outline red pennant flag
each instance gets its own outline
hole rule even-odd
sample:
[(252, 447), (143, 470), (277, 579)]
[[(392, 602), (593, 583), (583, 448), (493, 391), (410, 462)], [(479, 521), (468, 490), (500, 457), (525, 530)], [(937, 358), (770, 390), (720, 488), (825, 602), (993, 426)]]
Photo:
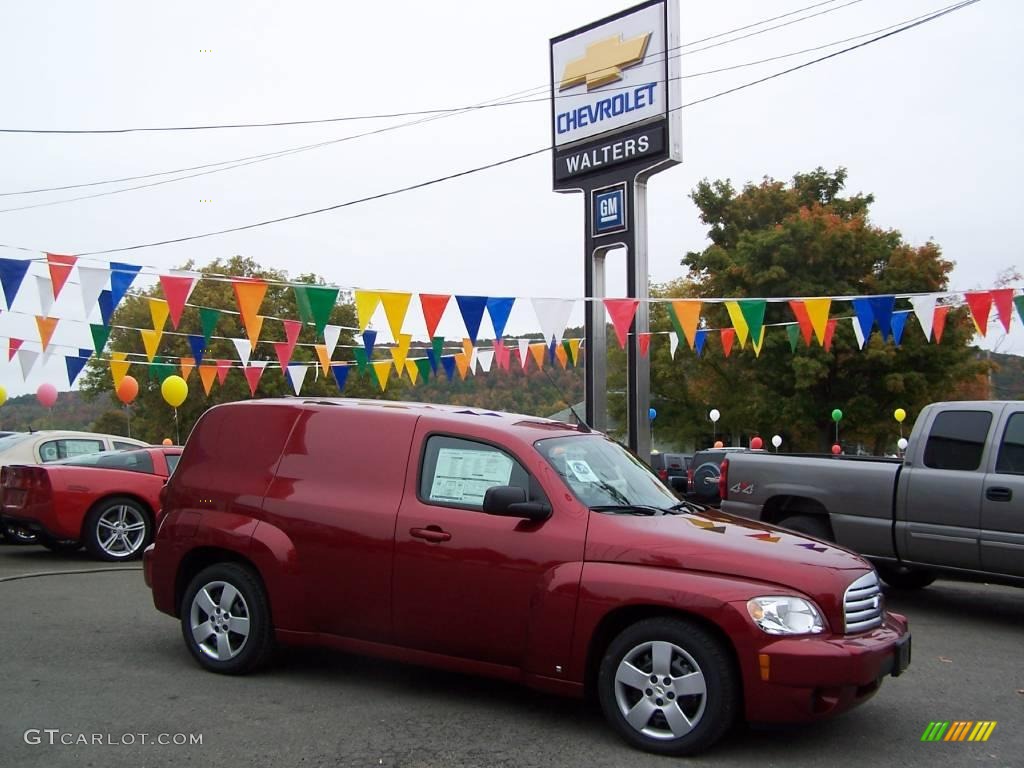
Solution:
[(302, 322), (295, 320), (282, 320), (286, 336), (287, 342), (290, 348), (294, 349), (295, 346), (302, 328)]
[(946, 320), (949, 310), (949, 306), (939, 306), (934, 309), (933, 324), (933, 337), (936, 343), (941, 343), (941, 339), (945, 328)]
[(180, 275), (160, 275), (160, 284), (164, 290), (164, 296), (167, 300), (167, 307), (171, 312), (171, 324), (176, 331), (181, 323), (181, 313), (185, 311), (185, 303), (196, 281), (195, 277), (184, 277)]
[(725, 357), (729, 357), (731, 353), (734, 341), (736, 336), (736, 332), (734, 328), (729, 328), (720, 330), (721, 341)]
[(791, 309), (799, 324), (800, 330), (806, 346), (810, 347), (813, 334), (813, 327), (806, 307), (803, 301), (797, 300), (791, 300), (789, 303)]
[(993, 298), (991, 293), (987, 291), (981, 292), (973, 292), (965, 294), (965, 299), (970, 308), (971, 313), (978, 333), (984, 337), (987, 333), (988, 320)]
[(264, 366), (251, 366), (244, 368), (243, 372), (248, 383), (251, 395), (254, 397), (258, 384), (265, 369)]
[(613, 324), (620, 346), (624, 349), (629, 329), (632, 323), (639, 301), (635, 299), (604, 299), (604, 304)]
[(998, 316), (1006, 332), (1009, 332), (1011, 323), (1014, 306), (1014, 297), (1015, 289), (1011, 288), (1003, 288), (999, 289), (995, 289), (990, 292), (997, 310)]
[(639, 349), (642, 356), (646, 356), (649, 354), (649, 350), (651, 339), (651, 333), (641, 333), (639, 337)]
[(823, 346), (826, 352), (830, 351), (832, 344), (837, 324), (837, 319), (830, 319), (826, 327), (825, 335), (823, 341)]
[(11, 337), (9, 340), (9, 362), (12, 361), (21, 345), (22, 345), (24, 340)]
[(450, 295), (420, 294), (419, 296), (422, 310), (426, 325), (428, 338), (433, 338), (436, 334), (436, 330), (447, 305), (450, 299)]
[(216, 360), (217, 378), (220, 384), (223, 385), (230, 370), (232, 365), (232, 360)]
[(282, 370), (282, 372), (286, 371), (291, 358), (294, 346), (286, 342), (272, 342)]
[(77, 260), (78, 257), (46, 253), (52, 284), (54, 299), (56, 299), (67, 280)]

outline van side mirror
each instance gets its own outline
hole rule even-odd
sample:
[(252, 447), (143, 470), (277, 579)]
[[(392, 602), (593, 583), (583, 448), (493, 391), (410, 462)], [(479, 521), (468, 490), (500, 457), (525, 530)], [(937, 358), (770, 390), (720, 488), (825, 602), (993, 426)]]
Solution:
[(551, 515), (551, 509), (549, 505), (538, 502), (530, 502), (526, 500), (526, 492), (524, 488), (513, 486), (493, 486), (485, 492), (483, 503), (483, 512), (494, 515), (523, 518), (537, 522), (545, 520)]
[(689, 489), (688, 478), (683, 476), (671, 476), (669, 480), (671, 488), (682, 493), (688, 492)]

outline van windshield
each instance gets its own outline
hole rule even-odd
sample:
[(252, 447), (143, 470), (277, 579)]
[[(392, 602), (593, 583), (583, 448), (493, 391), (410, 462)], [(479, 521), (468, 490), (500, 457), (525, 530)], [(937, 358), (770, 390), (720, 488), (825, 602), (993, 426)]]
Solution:
[(579, 501), (591, 508), (626, 507), (647, 507), (666, 510), (676, 505), (679, 501), (660, 481), (648, 466), (620, 445), (602, 435), (578, 435), (538, 440), (534, 445), (560, 476)]

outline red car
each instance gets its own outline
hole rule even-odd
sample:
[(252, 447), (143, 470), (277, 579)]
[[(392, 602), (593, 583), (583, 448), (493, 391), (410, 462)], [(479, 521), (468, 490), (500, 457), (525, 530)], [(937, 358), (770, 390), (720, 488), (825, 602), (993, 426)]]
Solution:
[(876, 573), (869, 563), (845, 549), (766, 525), (679, 502), (647, 466), (603, 434), (548, 420), (461, 407), (376, 401), (271, 399), (214, 406), (200, 418), (162, 495), (165, 516), (143, 563), (156, 608), (179, 618), (185, 645), (203, 668), (219, 673), (241, 674), (267, 661), (274, 642), (328, 647), (506, 679), (563, 695), (595, 694), (612, 726), (636, 747), (663, 754), (692, 754), (716, 742), (737, 717), (764, 722), (808, 721), (833, 715), (868, 700), (888, 675), (899, 675), (910, 661), (910, 636), (905, 618), (885, 611)]
[(98, 453), (43, 465), (11, 465), (0, 470), (2, 497), (0, 516), (5, 523), (21, 526), (37, 534), (41, 544), (55, 551), (72, 551), (84, 545), (95, 558), (111, 561), (128, 560), (139, 556), (152, 538), (160, 519), (159, 493), (178, 462), (182, 448), (161, 446), (132, 450)]

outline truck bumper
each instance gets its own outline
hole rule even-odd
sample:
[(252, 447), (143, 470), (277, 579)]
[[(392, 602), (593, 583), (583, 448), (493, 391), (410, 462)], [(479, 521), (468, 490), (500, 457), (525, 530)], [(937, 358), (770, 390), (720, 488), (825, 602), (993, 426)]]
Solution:
[(748, 680), (746, 695), (747, 720), (760, 723), (806, 721), (832, 716), (861, 704), (877, 692), (886, 676), (899, 676), (909, 666), (911, 655), (911, 637), (906, 619), (902, 615), (888, 613), (882, 626), (862, 634), (842, 636), (783, 638), (765, 644), (757, 652), (757, 680)]

